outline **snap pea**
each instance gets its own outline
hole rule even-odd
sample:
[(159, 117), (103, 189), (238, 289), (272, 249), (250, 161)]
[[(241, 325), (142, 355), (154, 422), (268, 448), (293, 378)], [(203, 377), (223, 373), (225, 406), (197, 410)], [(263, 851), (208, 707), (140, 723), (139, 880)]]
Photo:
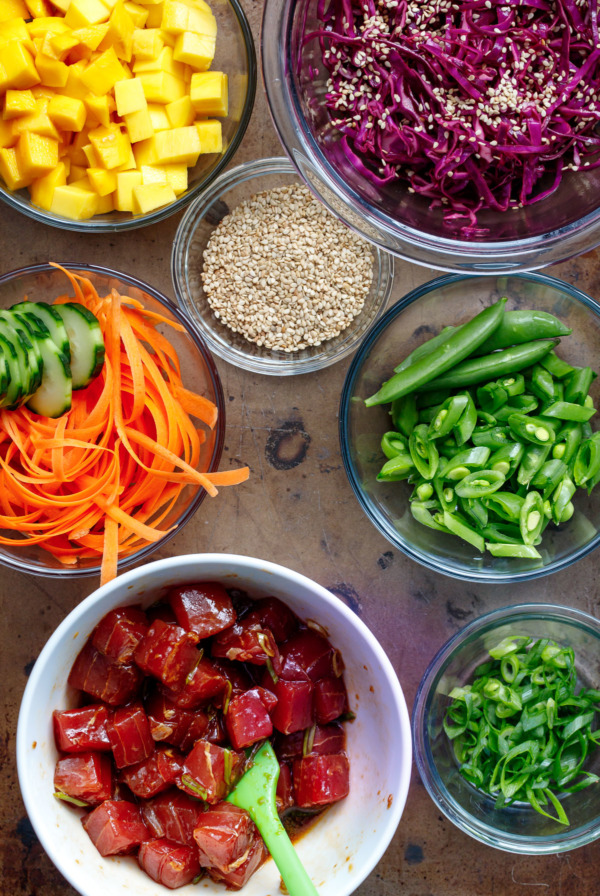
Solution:
[(542, 339), (534, 342), (530, 342), (477, 358), (472, 358), (456, 364), (446, 373), (439, 371), (437, 376), (419, 385), (424, 390), (447, 388), (460, 388), (488, 381), (492, 378), (523, 370), (540, 360), (559, 341), (550, 339)]
[(581, 442), (577, 451), (574, 465), (573, 474), (575, 483), (579, 486), (584, 486), (600, 472), (600, 433), (596, 433), (595, 435)]
[(522, 505), (519, 520), (519, 527), (524, 545), (532, 545), (537, 543), (547, 519), (544, 512), (543, 499), (539, 492), (533, 490), (528, 492)]
[(567, 474), (568, 470), (567, 464), (563, 461), (557, 458), (553, 458), (546, 461), (532, 479), (531, 484), (534, 488), (541, 491), (544, 499), (548, 498), (562, 479)]
[(477, 427), (473, 432), (471, 439), (474, 445), (479, 447), (481, 446), (493, 449), (501, 447), (512, 441), (512, 437), (507, 427), (496, 426), (490, 427)]
[(551, 450), (551, 445), (529, 445), (525, 450), (520, 464), (517, 471), (517, 481), (520, 486), (529, 486), (533, 478), (546, 460)]
[(501, 407), (506, 404), (509, 396), (507, 390), (497, 382), (493, 381), (486, 384), (478, 388), (476, 394), (479, 405), (483, 410), (492, 415)]
[(381, 448), (385, 456), (390, 459), (400, 454), (407, 453), (408, 445), (407, 439), (403, 437), (399, 432), (391, 431), (384, 434), (381, 440)]
[(477, 349), (477, 354), (483, 354), (538, 339), (549, 338), (571, 335), (572, 330), (553, 315), (542, 311), (528, 309), (505, 311), (502, 322), (490, 337)]
[(555, 393), (554, 380), (551, 374), (540, 364), (534, 364), (531, 370), (528, 387), (531, 392), (543, 401), (553, 400)]
[(498, 380), (498, 384), (505, 390), (510, 398), (513, 398), (521, 394), (525, 391), (525, 383), (524, 376), (521, 374), (507, 376)]
[(388, 403), (422, 387), (435, 377), (454, 367), (470, 355), (498, 326), (503, 316), (506, 299), (500, 301), (486, 308), (457, 331), (451, 333), (447, 339), (430, 354), (416, 361), (384, 383), (378, 392), (366, 399), (364, 403), (368, 406)]
[(446, 342), (449, 336), (459, 328), (451, 326), (447, 326), (437, 335), (427, 340), (415, 349), (399, 364), (394, 369), (394, 373), (400, 373), (412, 364), (420, 359), (428, 356), (435, 350)]
[(485, 496), (482, 500), (483, 505), (489, 510), (508, 522), (514, 523), (519, 521), (522, 507), (525, 499), (521, 496), (508, 491), (496, 491), (495, 493)]
[(481, 529), (481, 534), (490, 541), (498, 543), (509, 543), (517, 545), (523, 545), (519, 528), (520, 527), (509, 524), (495, 523), (489, 524)]
[(436, 473), (439, 463), (439, 455), (434, 442), (428, 438), (428, 428), (423, 423), (415, 427), (409, 438), (409, 451), (414, 465), (420, 474), (426, 479), (432, 479)]
[(449, 530), (435, 519), (435, 517), (425, 505), (414, 500), (410, 505), (411, 515), (421, 524), (441, 532), (449, 533)]
[(530, 559), (535, 559), (542, 560), (541, 556), (539, 552), (533, 545), (505, 543), (486, 542), (485, 547), (494, 557), (504, 557)]
[(416, 404), (418, 409), (441, 405), (445, 401), (452, 396), (451, 390), (445, 389), (431, 392), (422, 392), (416, 394)]
[(382, 467), (377, 476), (377, 481), (390, 482), (401, 481), (408, 478), (415, 468), (411, 455), (406, 453), (396, 455), (387, 461)]
[(391, 407), (391, 416), (393, 424), (398, 431), (408, 438), (417, 422), (417, 417), (416, 400), (414, 392), (392, 402)]
[(566, 380), (565, 383), (564, 397), (567, 402), (572, 402), (578, 404), (582, 404), (587, 396), (592, 383), (596, 375), (589, 366), (580, 368), (575, 368)]
[(443, 524), (448, 530), (474, 546), (478, 551), (483, 552), (485, 547), (484, 538), (474, 529), (456, 514), (448, 511), (443, 511)]
[(566, 362), (557, 356), (555, 352), (551, 351), (539, 362), (554, 378), (562, 379), (572, 373), (574, 368)]
[(467, 404), (453, 430), (456, 441), (459, 446), (464, 445), (471, 437), (477, 423), (477, 413), (475, 405), (471, 395), (467, 391)]
[(464, 498), (481, 498), (488, 495), (501, 488), (505, 481), (505, 477), (501, 472), (488, 469), (482, 469), (469, 474), (457, 483), (455, 489), (458, 496)]
[(520, 413), (516, 413), (509, 416), (507, 421), (511, 431), (519, 440), (523, 440), (538, 445), (546, 445), (555, 442), (555, 432), (552, 421), (530, 415)]
[[(553, 456), (559, 456), (567, 466), (575, 457), (578, 449), (583, 437), (582, 425), (575, 423), (570, 423), (558, 433), (556, 438), (564, 441), (554, 445), (552, 450)], [(562, 445), (563, 451), (559, 453), (555, 453)]]
[(498, 448), (490, 458), (488, 464), (491, 469), (499, 469), (508, 479), (515, 472), (522, 458), (525, 449), (523, 444), (519, 442), (511, 442)]
[(595, 413), (594, 407), (587, 407), (581, 404), (564, 401), (555, 401), (550, 405), (543, 409), (543, 417), (549, 417), (567, 421), (580, 423), (587, 422)]
[(442, 405), (437, 408), (434, 416), (429, 426), (428, 433), (429, 438), (436, 439), (448, 435), (451, 431), (458, 423), (464, 411), (467, 407), (470, 397), (465, 392), (448, 398)]
[(460, 507), (465, 514), (480, 528), (486, 526), (488, 523), (489, 514), (487, 509), (479, 498), (462, 498), (460, 501)]
[(513, 413), (529, 414), (538, 408), (538, 401), (534, 396), (528, 393), (523, 393), (522, 395), (516, 396), (513, 400), (514, 404), (507, 404), (498, 409), (496, 413), (497, 422), (505, 422)]
[(490, 455), (490, 449), (485, 446), (478, 446), (457, 453), (449, 460), (440, 466), (438, 476), (443, 479), (449, 479), (456, 481), (462, 478), (474, 469), (480, 468), (484, 468)]
[(447, 510), (453, 512), (457, 506), (457, 496), (454, 488), (448, 485), (439, 477), (435, 477), (432, 484), (438, 501), (439, 507), (442, 511)]
[(574, 496), (576, 489), (575, 483), (569, 476), (565, 476), (558, 486), (551, 500), (551, 507), (552, 519), (557, 526), (562, 522), (566, 522), (572, 515), (572, 511), (570, 506), (572, 497)]

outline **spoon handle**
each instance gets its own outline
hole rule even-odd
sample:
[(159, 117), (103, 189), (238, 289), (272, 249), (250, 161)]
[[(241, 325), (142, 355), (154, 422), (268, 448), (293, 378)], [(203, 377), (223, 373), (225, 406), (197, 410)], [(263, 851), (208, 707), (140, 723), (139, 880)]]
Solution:
[(268, 817), (267, 813), (261, 813), (259, 828), (264, 841), (281, 875), (289, 896), (319, 896), (317, 891), (300, 860), (288, 835), (278, 817)]

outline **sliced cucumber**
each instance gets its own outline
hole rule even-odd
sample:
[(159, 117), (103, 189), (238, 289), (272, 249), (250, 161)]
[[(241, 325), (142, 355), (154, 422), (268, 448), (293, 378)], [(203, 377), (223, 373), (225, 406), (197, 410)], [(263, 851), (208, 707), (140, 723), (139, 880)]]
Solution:
[(0, 311), (0, 333), (12, 346), (16, 355), (15, 382), (12, 384), (13, 388), (9, 388), (7, 398), (9, 402), (8, 407), (12, 408), (20, 406), (39, 387), (42, 378), (41, 357), (34, 349), (32, 343), (22, 326), (7, 312)]
[(21, 315), (26, 313), (36, 316), (47, 329), (49, 334), (60, 351), (69, 359), (70, 357), (70, 345), (67, 331), (62, 318), (54, 306), (39, 302), (21, 302), (11, 307), (10, 311)]
[(20, 400), (26, 395), (23, 386), (21, 369), (17, 355), (17, 351), (13, 343), (12, 338), (5, 338), (0, 325), (0, 345), (3, 351), (9, 375), (8, 380), (7, 389), (0, 401), (0, 407), (5, 407), (9, 409), (13, 409), (19, 406)]
[(72, 394), (72, 378), (68, 358), (58, 348), (50, 336), (43, 338), (39, 338), (37, 342), (43, 361), (43, 372), (41, 384), (27, 402), (27, 407), (35, 413), (52, 418), (58, 417), (68, 412), (71, 408)]
[(84, 388), (98, 375), (104, 363), (105, 351), (103, 336), (98, 320), (87, 308), (77, 303), (66, 303), (53, 306), (62, 318), (66, 329), (71, 349), (70, 363), (74, 390)]
[(7, 394), (8, 388), (10, 381), (10, 372), (7, 357), (9, 350), (5, 343), (0, 342), (0, 407), (3, 407), (3, 402)]

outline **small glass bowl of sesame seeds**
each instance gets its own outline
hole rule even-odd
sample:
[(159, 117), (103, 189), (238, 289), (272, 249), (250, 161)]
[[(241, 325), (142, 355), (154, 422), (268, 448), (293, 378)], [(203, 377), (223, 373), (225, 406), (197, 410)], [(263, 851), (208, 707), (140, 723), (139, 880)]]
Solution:
[(271, 158), (245, 163), (221, 175), (205, 193), (190, 205), (177, 230), (172, 252), (171, 269), (177, 301), (193, 318), (213, 352), (235, 366), (258, 373), (282, 376), (312, 372), (337, 362), (354, 351), (388, 302), (393, 278), (393, 258), (364, 240), (334, 217), (310, 191), (287, 158)]

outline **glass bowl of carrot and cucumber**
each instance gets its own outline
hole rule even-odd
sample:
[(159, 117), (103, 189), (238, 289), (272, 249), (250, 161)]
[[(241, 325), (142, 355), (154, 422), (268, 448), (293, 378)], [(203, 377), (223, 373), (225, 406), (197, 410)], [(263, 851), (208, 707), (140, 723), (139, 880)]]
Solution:
[(413, 559), (438, 572), (470, 581), (507, 582), (532, 579), (566, 567), (598, 546), (600, 532), (600, 435), (597, 420), (600, 331), (600, 308), (593, 299), (576, 288), (542, 273), (471, 277), (455, 274), (435, 279), (406, 295), (372, 328), (350, 366), (343, 389), (340, 411), (340, 442), (347, 475), (364, 512), (387, 539)]

